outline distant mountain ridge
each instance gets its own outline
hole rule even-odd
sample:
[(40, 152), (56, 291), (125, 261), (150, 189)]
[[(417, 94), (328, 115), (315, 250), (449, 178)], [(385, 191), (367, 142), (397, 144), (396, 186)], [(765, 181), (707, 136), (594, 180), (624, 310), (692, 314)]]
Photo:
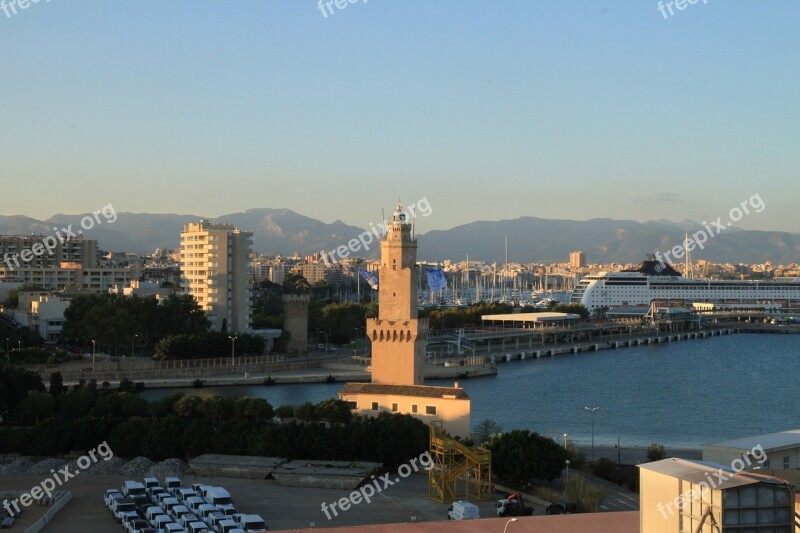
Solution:
[[(420, 259), (463, 259), (468, 253), (471, 259), (503, 260), (506, 235), (508, 239), (509, 260), (516, 262), (566, 262), (571, 251), (580, 250), (585, 252), (589, 263), (629, 262), (636, 263), (657, 250), (663, 254), (677, 245), (682, 245), (685, 234), (703, 230), (703, 224), (687, 221), (678, 222), (662, 221), (643, 222), (602, 218), (583, 221), (543, 219), (534, 217), (522, 217), (511, 220), (473, 222), (447, 230), (431, 231), (420, 237)], [(707, 240), (704, 250), (697, 248), (692, 252), (692, 260), (707, 259), (715, 262), (758, 263), (768, 260), (778, 263), (800, 262), (800, 234), (786, 232), (743, 230), (735, 228), (728, 228)]]
[[(664, 220), (643, 222), (602, 218), (583, 221), (545, 219), (527, 216), (511, 220), (476, 221), (446, 230), (435, 230), (419, 235), (419, 259), (429, 261), (470, 259), (502, 262), (505, 255), (505, 239), (507, 235), (509, 260), (521, 263), (567, 261), (570, 251), (583, 250), (589, 263), (638, 262), (646, 255), (658, 250), (663, 253), (683, 241), (684, 232), (700, 231), (704, 226), (691, 221), (673, 222)], [(338, 221), (327, 223), (302, 215), (288, 209), (259, 208), (208, 219), (215, 222), (227, 222), (253, 233), (254, 250), (271, 255), (312, 254), (323, 250), (330, 251), (356, 237), (365, 230)], [(157, 248), (177, 249), (184, 224), (197, 221), (203, 217), (192, 215), (130, 213), (118, 213), (115, 223), (110, 223), (101, 216), (102, 223), (85, 232), (85, 237), (98, 240), (100, 249), (116, 251), (150, 252)], [(768, 260), (778, 263), (800, 262), (800, 234), (774, 231), (757, 231), (729, 228), (708, 240), (704, 250), (696, 249), (693, 253), (693, 260), (706, 259), (717, 262), (758, 263)], [(59, 215), (43, 221), (23, 216), (0, 216), (0, 234), (52, 234), (54, 227), (62, 228), (71, 224), (76, 231), (85, 215)], [(368, 253), (358, 252), (355, 256), (378, 257), (378, 246), (372, 246)]]

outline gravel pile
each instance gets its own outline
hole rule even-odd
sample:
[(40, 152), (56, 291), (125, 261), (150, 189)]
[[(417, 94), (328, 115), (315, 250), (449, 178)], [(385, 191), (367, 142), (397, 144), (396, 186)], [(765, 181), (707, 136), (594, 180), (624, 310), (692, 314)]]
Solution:
[(145, 477), (149, 475), (149, 471), (154, 464), (153, 462), (145, 457), (140, 456), (133, 459), (119, 469), (118, 473), (129, 478), (138, 479)]
[(49, 458), (50, 459), (45, 459), (33, 465), (25, 474), (29, 476), (43, 476), (50, 475), (52, 470), (56, 471), (63, 468), (66, 463), (63, 459)]
[(17, 458), (10, 463), (0, 464), (0, 477), (19, 477), (24, 475), (34, 464), (29, 460), (24, 458)]
[(87, 470), (87, 472), (93, 475), (115, 475), (119, 474), (122, 468), (128, 464), (124, 459), (119, 458), (115, 456), (106, 461), (101, 459), (96, 463), (92, 464)]
[(80, 470), (88, 474), (97, 475), (119, 475), (138, 480), (150, 476), (161, 479), (170, 476), (184, 477), (193, 473), (188, 464), (180, 459), (172, 458), (159, 463), (155, 463), (145, 457), (137, 457), (130, 462), (115, 456), (106, 461), (99, 457), (98, 462), (91, 464), (85, 471), (77, 465), (77, 458), (68, 462), (62, 459), (50, 458), (33, 462), (26, 458), (17, 458), (12, 462), (0, 464), (0, 477), (41, 476), (51, 475), (51, 470), (60, 471), (67, 465), (70, 473), (74, 473)]
[(160, 479), (171, 476), (183, 477), (191, 472), (188, 464), (179, 459), (171, 458), (152, 466), (147, 474), (149, 476), (156, 477)]

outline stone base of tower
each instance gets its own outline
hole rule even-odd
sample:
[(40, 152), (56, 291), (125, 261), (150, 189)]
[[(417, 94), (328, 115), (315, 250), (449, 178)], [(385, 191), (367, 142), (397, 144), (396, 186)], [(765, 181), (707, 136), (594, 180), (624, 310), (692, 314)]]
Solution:
[(355, 414), (376, 416), (382, 412), (408, 414), (423, 421), (427, 425), (433, 421), (442, 421), (444, 428), (450, 435), (469, 438), (471, 431), (471, 401), (464, 390), (459, 387), (441, 387), (410, 385), (396, 385), (369, 383), (347, 383), (339, 393), (339, 398), (349, 403)]
[(424, 381), (425, 352), (428, 323), (428, 319), (390, 320), (373, 319), (367, 319), (367, 334), (371, 342), (372, 362), (372, 383), (400, 385), (422, 385)]

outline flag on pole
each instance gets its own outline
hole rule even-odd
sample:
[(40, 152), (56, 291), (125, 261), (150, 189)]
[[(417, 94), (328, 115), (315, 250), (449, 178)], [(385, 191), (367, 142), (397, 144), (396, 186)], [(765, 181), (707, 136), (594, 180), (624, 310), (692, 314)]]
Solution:
[(359, 274), (367, 281), (373, 290), (378, 290), (378, 278), (376, 274), (372, 272), (363, 269), (359, 270)]
[(445, 276), (443, 270), (440, 268), (426, 268), (428, 283), (429, 287), (431, 291), (437, 291), (443, 289), (447, 287)]

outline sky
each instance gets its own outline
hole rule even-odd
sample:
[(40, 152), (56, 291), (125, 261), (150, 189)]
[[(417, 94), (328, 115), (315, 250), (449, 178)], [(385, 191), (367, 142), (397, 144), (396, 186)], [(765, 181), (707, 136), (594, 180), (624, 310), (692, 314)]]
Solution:
[(175, 213), (217, 216), (259, 207), (286, 208), (328, 222), (339, 220), (361, 227), (381, 220), (381, 209), (391, 210), (398, 197), (410, 202), (427, 198), (433, 215), (418, 221), (418, 231), (444, 229), (475, 220), (497, 220), (528, 216), (563, 219), (714, 220), (757, 193), (766, 207), (738, 221), (741, 228), (800, 232), (796, 207), (800, 178), (800, 1), (701, 0), (671, 14), (654, 0), (578, 1), (360, 0), (327, 8), (314, 0), (40, 1), (14, 13), (0, 10), (0, 77), (3, 86), (0, 119), (0, 214), (39, 218), (92, 211), (111, 203), (117, 212)]

